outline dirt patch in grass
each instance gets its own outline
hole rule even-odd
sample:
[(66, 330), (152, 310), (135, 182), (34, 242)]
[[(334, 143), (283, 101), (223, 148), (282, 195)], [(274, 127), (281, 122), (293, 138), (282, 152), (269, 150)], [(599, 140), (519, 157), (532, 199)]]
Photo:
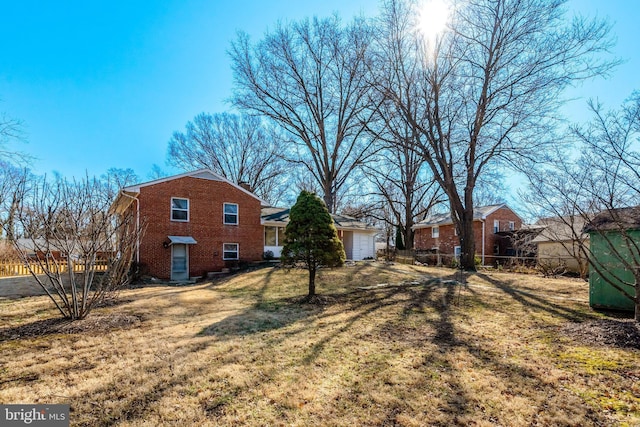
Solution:
[(632, 319), (597, 319), (578, 323), (568, 323), (561, 329), (562, 333), (578, 341), (593, 345), (640, 349), (640, 325)]

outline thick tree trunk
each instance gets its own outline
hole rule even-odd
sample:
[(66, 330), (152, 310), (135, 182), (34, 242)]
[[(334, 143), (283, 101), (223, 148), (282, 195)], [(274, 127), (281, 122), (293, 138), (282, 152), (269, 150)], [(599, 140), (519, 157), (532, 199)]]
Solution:
[(315, 267), (310, 266), (309, 269), (309, 292), (307, 298), (309, 299), (315, 296), (315, 279), (316, 271)]
[(475, 186), (475, 183), (473, 179), (473, 163), (471, 163), (470, 168), (467, 172), (467, 184), (464, 190), (464, 206), (462, 210), (461, 221), (462, 219), (462, 231), (461, 235), (464, 239), (461, 243), (461, 266), (463, 270), (470, 271), (476, 271), (475, 260), (475, 237), (473, 228), (474, 212), (473, 190)]
[(467, 271), (476, 271), (475, 260), (475, 242), (473, 226), (473, 213), (470, 218), (463, 216), (462, 220), (460, 237), (461, 253), (461, 257), (460, 262), (461, 268)]
[(326, 177), (323, 180), (322, 187), (323, 193), (323, 199), (329, 212), (330, 213), (334, 213), (335, 206), (335, 195), (333, 192), (333, 182), (331, 179), (327, 178), (330, 172), (327, 170), (325, 170)]
[(408, 251), (414, 249), (413, 240), (414, 237), (412, 228), (413, 224), (413, 213), (410, 208), (411, 200), (407, 200), (406, 208), (405, 213), (405, 222), (404, 239), (405, 247)]
[(334, 213), (334, 200), (333, 196), (330, 191), (329, 192), (325, 192), (323, 199), (326, 205), (328, 210), (330, 213)]

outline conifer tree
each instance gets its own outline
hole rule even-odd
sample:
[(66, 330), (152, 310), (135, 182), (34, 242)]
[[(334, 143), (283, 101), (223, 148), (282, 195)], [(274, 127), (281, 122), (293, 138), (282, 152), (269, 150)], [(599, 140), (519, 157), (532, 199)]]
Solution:
[(315, 295), (315, 278), (317, 269), (321, 266), (333, 267), (342, 266), (346, 258), (343, 244), (339, 238), (332, 218), (323, 200), (314, 194), (303, 190), (298, 197), (296, 202), (290, 211), (290, 221), (286, 228), (285, 239), (281, 257), (282, 264), (289, 267), (301, 262), (309, 272), (309, 291), (306, 300), (311, 300)]

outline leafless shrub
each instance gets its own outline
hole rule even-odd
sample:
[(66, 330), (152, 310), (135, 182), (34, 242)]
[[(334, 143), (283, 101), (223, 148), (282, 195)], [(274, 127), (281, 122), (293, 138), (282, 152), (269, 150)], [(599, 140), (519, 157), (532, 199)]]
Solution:
[(567, 271), (567, 265), (563, 262), (553, 262), (546, 260), (540, 260), (537, 266), (539, 271), (542, 273), (544, 277), (555, 277), (564, 275)]
[[(106, 195), (105, 187), (99, 180), (86, 178), (80, 181), (71, 182), (61, 179), (32, 186), (30, 192), (22, 191), (21, 202), (16, 213), (16, 223), (20, 232), (24, 236), (23, 243), (14, 245), (21, 259), (27, 264), (31, 273), (64, 317), (74, 320), (85, 318), (94, 306), (109, 298), (115, 297), (118, 290), (130, 281), (130, 268), (140, 232), (131, 216), (119, 216), (110, 211), (111, 198)], [(25, 249), (25, 240), (30, 247)]]

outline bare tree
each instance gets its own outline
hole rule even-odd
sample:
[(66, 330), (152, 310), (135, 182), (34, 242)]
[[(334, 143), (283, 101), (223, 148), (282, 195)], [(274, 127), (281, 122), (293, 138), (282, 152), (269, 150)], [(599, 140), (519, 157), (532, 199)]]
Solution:
[(405, 244), (408, 249), (413, 248), (413, 233), (412, 226), (439, 204), (443, 202), (443, 192), (434, 180), (430, 179), (424, 167), (423, 157), (404, 145), (395, 145), (380, 151), (375, 157), (375, 161), (369, 162), (366, 167), (367, 177), (375, 185), (373, 193), (381, 203), (388, 205), (389, 210), (382, 210), (378, 212), (391, 213), (389, 217), (385, 216), (378, 218), (384, 221), (392, 221), (390, 225), (399, 227)]
[(147, 179), (150, 180), (154, 180), (164, 178), (170, 176), (171, 174), (170, 172), (164, 169), (160, 166), (159, 165), (154, 163), (151, 168), (151, 170), (147, 175)]
[(20, 198), (28, 187), (27, 183), (29, 182), (30, 172), (26, 169), (22, 169), (11, 162), (0, 160), (0, 231), (3, 231), (7, 241), (12, 242), (17, 237), (17, 233), (15, 221), (16, 213), (20, 202)]
[(9, 116), (5, 113), (0, 113), (0, 159), (8, 160), (16, 157), (23, 158), (25, 155), (16, 150), (11, 149), (8, 145), (10, 141), (19, 141), (23, 139), (24, 135), (22, 122)]
[[(581, 155), (577, 159), (560, 151), (551, 162), (530, 173), (529, 201), (536, 206), (540, 216), (552, 216), (566, 225), (566, 229), (573, 233), (573, 244), (578, 246), (580, 258), (587, 260), (592, 271), (634, 303), (636, 320), (640, 322), (640, 206), (640, 153), (638, 145), (640, 138), (640, 94), (636, 92), (619, 111), (605, 111), (600, 103), (589, 102), (594, 118), (587, 126), (574, 126), (570, 133), (577, 138), (577, 147)], [(631, 273), (631, 279), (614, 271), (594, 251), (593, 242), (587, 243), (583, 234), (583, 228), (573, 226), (577, 220), (585, 224), (584, 230), (589, 231), (592, 237), (600, 241), (599, 246), (625, 270)]]
[(434, 41), (423, 43), (417, 33), (411, 3), (389, 0), (384, 6), (384, 17), (392, 38), (398, 39), (392, 50), (396, 83), (382, 89), (395, 103), (409, 124), (416, 128), (421, 135), (419, 147), (435, 178), (447, 195), (453, 220), (458, 232), (462, 249), (461, 264), (465, 269), (474, 270), (475, 242), (473, 236), (474, 191), (480, 178), (487, 169), (507, 166), (522, 167), (522, 162), (535, 160), (553, 141), (550, 137), (563, 89), (573, 82), (608, 72), (613, 64), (597, 57), (612, 45), (608, 38), (609, 26), (601, 21), (576, 18), (569, 24), (565, 17), (564, 0), (473, 0), (460, 4), (454, 9), (448, 31)]
[(13, 240), (14, 236), (14, 229), (13, 222), (15, 207), (17, 202), (16, 198), (17, 194), (15, 189), (23, 174), (22, 165), (29, 157), (14, 148), (15, 142), (22, 141), (24, 137), (22, 122), (9, 116), (7, 113), (0, 113), (0, 229), (4, 229), (8, 240)]
[(85, 318), (94, 306), (108, 297), (114, 297), (116, 292), (128, 283), (130, 267), (139, 234), (133, 218), (118, 216), (108, 210), (112, 200), (105, 193), (105, 186), (99, 180), (86, 178), (81, 181), (70, 182), (59, 178), (52, 183), (45, 180), (27, 192), (25, 184), (19, 189), (23, 194), (16, 215), (16, 221), (29, 242), (27, 250), (24, 244), (15, 244), (15, 248), (35, 279), (52, 301), (63, 316), (72, 320)]
[(235, 183), (247, 183), (258, 196), (275, 204), (282, 193), (283, 176), (286, 170), (282, 156), (282, 141), (274, 129), (255, 116), (223, 113), (214, 115), (202, 113), (186, 124), (186, 133), (175, 132), (169, 142), (168, 161), (186, 170), (197, 168), (209, 168)]
[(282, 150), (289, 155), (288, 160), (304, 165), (322, 190), (324, 200), (330, 212), (335, 212), (337, 204), (336, 196), (348, 181), (349, 177), (371, 154), (370, 141), (364, 130), (376, 108), (370, 98), (371, 86), (367, 76), (370, 65), (369, 51), (372, 40), (371, 29), (362, 17), (355, 19), (348, 25), (343, 25), (336, 15), (329, 18), (306, 20), (285, 25), (279, 24), (273, 32), (267, 33), (260, 42), (252, 44), (246, 34), (241, 33), (230, 48), (234, 78), (234, 104), (244, 110), (270, 118), (292, 138), (288, 147)]
[(108, 169), (106, 173), (101, 176), (100, 178), (105, 190), (105, 196), (112, 201), (116, 198), (121, 189), (125, 187), (136, 183), (140, 181), (139, 178), (133, 170), (129, 168), (125, 169), (112, 167)]

